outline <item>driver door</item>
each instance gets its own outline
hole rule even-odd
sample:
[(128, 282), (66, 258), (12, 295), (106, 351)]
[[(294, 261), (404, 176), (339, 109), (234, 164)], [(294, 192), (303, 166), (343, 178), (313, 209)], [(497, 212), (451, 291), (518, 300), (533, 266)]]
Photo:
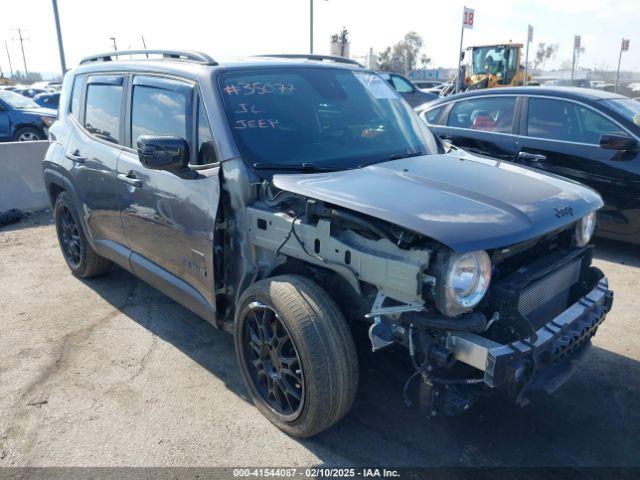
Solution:
[(184, 138), (188, 142), (192, 164), (203, 163), (200, 151), (212, 152), (212, 148), (201, 148), (204, 142), (213, 143), (206, 113), (198, 101), (195, 85), (189, 82), (155, 76), (135, 75), (129, 93), (127, 123), (127, 147), (119, 158), (117, 176), (119, 182), (122, 221), (127, 242), (132, 252), (130, 262), (135, 274), (211, 322), (215, 320), (215, 298), (213, 252), (214, 227), (220, 194), (219, 165), (213, 164), (210, 168), (174, 173), (168, 171), (147, 169), (141, 163), (135, 150), (139, 135), (166, 135)]

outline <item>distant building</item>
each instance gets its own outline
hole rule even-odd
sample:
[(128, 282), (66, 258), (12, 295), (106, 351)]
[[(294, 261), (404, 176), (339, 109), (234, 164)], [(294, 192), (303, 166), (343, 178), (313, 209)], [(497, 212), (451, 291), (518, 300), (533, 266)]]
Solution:
[(408, 77), (412, 80), (432, 80), (439, 81), (443, 82), (448, 81), (456, 74), (456, 68), (444, 68), (440, 67), (438, 68), (430, 68), (414, 69), (409, 72)]

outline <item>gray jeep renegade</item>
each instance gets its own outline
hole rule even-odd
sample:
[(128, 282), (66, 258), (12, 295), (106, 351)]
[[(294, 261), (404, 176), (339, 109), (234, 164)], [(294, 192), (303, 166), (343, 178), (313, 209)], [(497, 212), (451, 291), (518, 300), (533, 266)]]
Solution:
[(233, 333), (240, 372), (257, 408), (281, 430), (298, 437), (312, 436), (338, 422), (350, 410), (358, 384), (358, 362), (352, 331), (364, 331), (374, 351), (394, 344), (404, 346), (415, 371), (407, 371), (407, 392), (417, 396), (429, 415), (463, 413), (483, 394), (499, 391), (524, 406), (533, 391), (553, 391), (563, 382), (610, 309), (613, 295), (602, 272), (592, 266), (591, 236), (601, 199), (595, 192), (576, 183), (501, 161), (445, 148), (398, 95), (378, 75), (347, 59), (296, 55), (246, 58), (218, 62), (196, 51), (132, 51), (90, 56), (65, 76), (58, 119), (50, 130), (50, 145), (43, 166), (62, 253), (73, 275), (84, 278), (106, 273), (116, 263), (218, 327)]

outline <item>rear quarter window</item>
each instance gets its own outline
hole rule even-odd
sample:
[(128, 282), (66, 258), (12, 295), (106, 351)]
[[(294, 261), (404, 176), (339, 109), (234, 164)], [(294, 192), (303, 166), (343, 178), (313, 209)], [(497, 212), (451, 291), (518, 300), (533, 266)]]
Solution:
[(69, 113), (79, 120), (80, 118), (80, 110), (81, 106), (82, 94), (83, 89), (86, 82), (86, 76), (79, 76), (74, 78), (72, 89), (72, 93), (71, 100), (69, 108)]
[(446, 106), (444, 105), (425, 111), (422, 115), (427, 124), (432, 125), (439, 125), (443, 123), (442, 119), (440, 118), (442, 113)]
[(85, 121), (84, 126), (86, 130), (97, 138), (116, 144), (121, 144), (120, 131), (121, 110), (123, 86), (119, 85), (96, 84), (90, 84), (87, 88)]

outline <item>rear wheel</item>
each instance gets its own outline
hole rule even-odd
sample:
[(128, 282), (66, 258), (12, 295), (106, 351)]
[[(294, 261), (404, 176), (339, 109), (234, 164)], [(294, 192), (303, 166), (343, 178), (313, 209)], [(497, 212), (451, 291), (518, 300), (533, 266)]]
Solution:
[(329, 428), (344, 416), (351, 407), (356, 393), (358, 377), (357, 357), (352, 337), (342, 314), (330, 296), (316, 283), (301, 276), (285, 275), (260, 281), (248, 288), (239, 301), (235, 322), (235, 343), (237, 359), (246, 385), (257, 408), (280, 429), (295, 437), (309, 437)]
[(62, 192), (58, 196), (55, 203), (54, 216), (59, 243), (66, 262), (73, 274), (81, 278), (86, 278), (99, 275), (105, 273), (110, 270), (112, 263), (108, 260), (100, 256), (92, 249), (87, 240), (75, 210), (66, 192)]

